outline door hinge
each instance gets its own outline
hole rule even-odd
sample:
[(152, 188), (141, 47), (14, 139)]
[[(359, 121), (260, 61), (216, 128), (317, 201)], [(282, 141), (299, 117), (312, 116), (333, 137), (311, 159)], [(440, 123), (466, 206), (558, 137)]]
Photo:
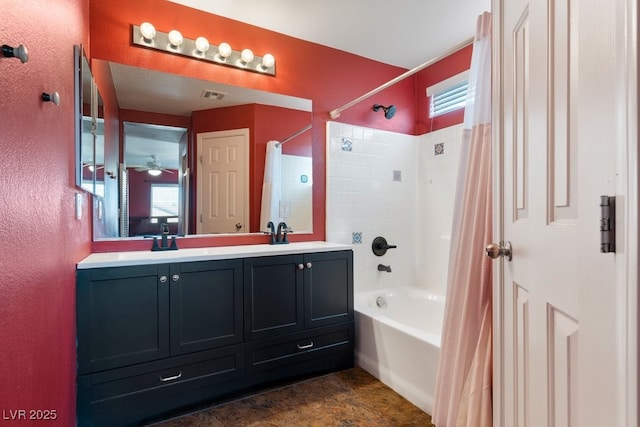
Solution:
[(203, 216), (201, 212), (200, 217), (200, 221), (202, 224), (203, 220)]
[(601, 196), (600, 206), (601, 210), (600, 229), (601, 241), (600, 252), (605, 253), (615, 253), (615, 196)]
[(199, 158), (200, 164), (203, 164), (203, 155), (200, 155)]

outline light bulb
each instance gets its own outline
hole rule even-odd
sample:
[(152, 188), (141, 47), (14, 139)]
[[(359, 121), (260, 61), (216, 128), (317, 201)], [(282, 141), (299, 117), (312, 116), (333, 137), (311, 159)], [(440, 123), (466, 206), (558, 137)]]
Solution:
[(263, 56), (262, 61), (262, 67), (265, 69), (272, 67), (275, 63), (275, 59), (273, 55), (268, 53)]
[(158, 169), (149, 169), (148, 172), (149, 175), (153, 176), (157, 176), (161, 175), (162, 171)]
[(177, 30), (172, 30), (168, 33), (168, 37), (170, 44), (174, 47), (178, 47), (182, 45), (183, 41), (183, 37), (181, 33)]
[(146, 42), (150, 42), (151, 41), (155, 38), (156, 34), (156, 30), (154, 26), (150, 23), (149, 22), (145, 22), (140, 25), (140, 32)]
[(227, 43), (222, 42), (218, 47), (218, 52), (220, 56), (224, 59), (228, 58), (231, 54), (232, 50), (231, 46)]
[(252, 62), (254, 58), (254, 56), (253, 52), (249, 49), (243, 49), (241, 53), (241, 59), (243, 63), (248, 64)]
[(196, 50), (200, 52), (200, 53), (204, 53), (209, 49), (210, 45), (208, 41), (205, 37), (199, 37), (195, 40), (195, 44)]

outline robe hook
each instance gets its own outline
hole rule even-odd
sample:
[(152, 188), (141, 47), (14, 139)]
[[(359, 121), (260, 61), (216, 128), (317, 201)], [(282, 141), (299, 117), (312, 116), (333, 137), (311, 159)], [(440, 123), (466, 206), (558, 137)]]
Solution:
[(19, 59), (22, 63), (26, 63), (28, 60), (28, 50), (25, 46), (21, 44), (15, 48), (5, 44), (2, 44), (2, 53), (4, 57), (10, 58), (15, 57)]
[(50, 94), (42, 92), (42, 100), (46, 102), (51, 102), (58, 106), (60, 105), (60, 96), (58, 92), (54, 92)]

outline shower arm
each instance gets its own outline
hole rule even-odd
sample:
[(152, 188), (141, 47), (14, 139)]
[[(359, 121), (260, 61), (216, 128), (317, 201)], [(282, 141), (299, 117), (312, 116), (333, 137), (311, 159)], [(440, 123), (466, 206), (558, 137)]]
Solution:
[(455, 52), (475, 42), (473, 37), (454, 46), (443, 53), (412, 69), (370, 91), (339, 108), (333, 110), (329, 113), (332, 119), (335, 119), (339, 117), (341, 112), (366, 99), (389, 87), (410, 76), (439, 61), (449, 56)]

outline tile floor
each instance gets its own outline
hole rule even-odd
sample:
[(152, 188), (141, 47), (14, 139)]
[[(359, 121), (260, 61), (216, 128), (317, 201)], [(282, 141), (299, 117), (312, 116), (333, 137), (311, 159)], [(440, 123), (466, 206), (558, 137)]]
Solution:
[(353, 426), (382, 427), (402, 426), (433, 427), (430, 416), (413, 405), (365, 371), (357, 367), (352, 369), (334, 373), (271, 390), (179, 417), (153, 424), (153, 427), (183, 427), (187, 426), (218, 427), (325, 427), (330, 426), (349, 427)]

